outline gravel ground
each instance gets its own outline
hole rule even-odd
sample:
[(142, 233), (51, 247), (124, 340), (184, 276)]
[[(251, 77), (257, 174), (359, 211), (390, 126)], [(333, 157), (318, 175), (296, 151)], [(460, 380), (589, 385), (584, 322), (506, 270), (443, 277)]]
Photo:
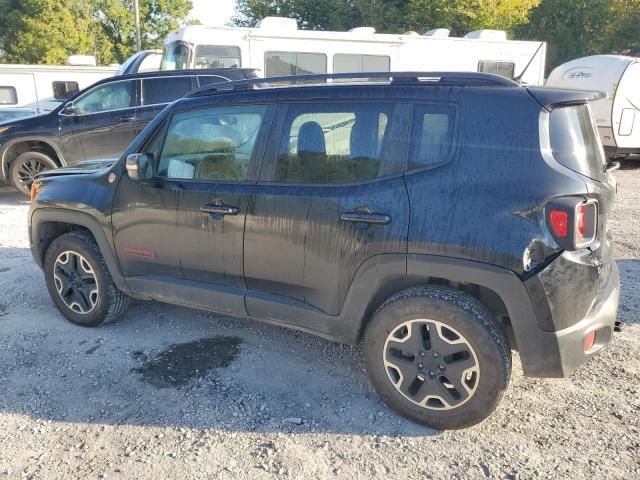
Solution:
[(640, 163), (617, 172), (619, 197), (611, 222), (618, 244), (617, 253), (623, 285), (620, 317), (631, 324), (615, 337), (610, 347), (568, 379), (546, 380), (523, 378), (517, 357), (510, 389), (496, 413), (480, 425), (464, 431), (440, 432), (419, 427), (397, 416), (381, 403), (367, 383), (359, 350), (284, 329), (156, 303), (134, 303), (125, 319), (99, 329), (82, 329), (65, 322), (46, 294), (42, 273), (30, 257), (26, 228), (27, 204), (7, 189), (0, 189), (0, 446), (0, 478), (282, 478), (564, 478), (640, 478), (640, 226)]

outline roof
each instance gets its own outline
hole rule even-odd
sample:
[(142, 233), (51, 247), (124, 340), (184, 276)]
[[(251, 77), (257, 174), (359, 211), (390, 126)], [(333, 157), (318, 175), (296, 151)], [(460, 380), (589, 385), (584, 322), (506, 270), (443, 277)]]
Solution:
[[(297, 75), (246, 79), (208, 85), (194, 90), (185, 97), (195, 97), (242, 90), (286, 88), (302, 88), (313, 85), (327, 87), (342, 86), (355, 83), (401, 85), (475, 86), (506, 87), (518, 87), (519, 84), (510, 79), (493, 74), (469, 72), (358, 72), (354, 73), (344, 73)], [(327, 80), (358, 80), (355, 82), (327, 83)], [(303, 81), (303, 85), (297, 84)]]
[[(214, 75), (225, 76), (225, 73), (241, 73), (245, 74), (255, 72), (256, 69), (250, 68), (215, 68), (213, 69), (195, 69), (173, 70), (162, 70), (122, 75), (117, 77), (118, 80), (127, 79), (135, 79), (151, 77), (158, 77), (183, 76), (196, 75), (200, 76), (207, 75)], [(104, 81), (112, 80), (110, 81), (116, 80), (116, 77), (110, 77)]]

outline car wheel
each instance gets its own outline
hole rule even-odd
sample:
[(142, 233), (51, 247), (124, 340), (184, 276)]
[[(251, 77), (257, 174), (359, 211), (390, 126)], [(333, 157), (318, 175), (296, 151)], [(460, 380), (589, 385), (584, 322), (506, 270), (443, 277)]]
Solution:
[(27, 152), (20, 155), (12, 162), (10, 172), (10, 179), (13, 186), (21, 193), (25, 195), (30, 195), (31, 186), (34, 180), (36, 175), (46, 170), (57, 168), (57, 164), (48, 156), (39, 152)]
[(440, 286), (426, 286), (407, 289), (393, 296), (377, 310), (365, 331), (364, 348), (366, 369), (371, 383), (381, 398), (394, 410), (409, 419), (432, 428), (443, 430), (465, 428), (481, 422), (495, 410), (509, 384), (511, 369), (511, 353), (507, 338), (502, 328), (484, 306), (472, 297), (454, 289)]
[(57, 308), (69, 321), (80, 326), (93, 327), (113, 321), (125, 313), (128, 303), (128, 297), (116, 287), (97, 245), (89, 234), (82, 232), (72, 232), (61, 236), (54, 240), (46, 253), (44, 265), (45, 278), (48, 291)]

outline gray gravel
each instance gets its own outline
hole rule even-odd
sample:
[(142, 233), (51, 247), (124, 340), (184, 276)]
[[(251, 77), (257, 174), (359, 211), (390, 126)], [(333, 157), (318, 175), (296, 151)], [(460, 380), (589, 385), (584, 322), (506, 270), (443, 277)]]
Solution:
[(394, 414), (379, 401), (367, 382), (359, 350), (284, 329), (156, 303), (134, 303), (125, 319), (99, 329), (83, 329), (64, 322), (47, 295), (41, 272), (30, 257), (26, 228), (27, 204), (8, 189), (0, 189), (0, 460), (0, 478), (286, 478), (567, 478), (640, 478), (640, 246), (640, 164), (617, 172), (620, 196), (611, 219), (623, 285), (620, 317), (630, 324), (604, 352), (568, 379), (544, 380), (523, 378), (517, 357), (511, 387), (497, 413), (480, 425), (464, 431), (442, 433), (416, 426)]

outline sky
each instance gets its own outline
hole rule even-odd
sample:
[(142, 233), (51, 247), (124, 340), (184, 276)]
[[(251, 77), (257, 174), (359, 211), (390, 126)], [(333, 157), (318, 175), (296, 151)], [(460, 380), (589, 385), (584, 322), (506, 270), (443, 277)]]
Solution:
[(223, 25), (228, 22), (234, 12), (234, 8), (235, 0), (192, 0), (193, 7), (190, 16), (201, 21), (204, 25)]

